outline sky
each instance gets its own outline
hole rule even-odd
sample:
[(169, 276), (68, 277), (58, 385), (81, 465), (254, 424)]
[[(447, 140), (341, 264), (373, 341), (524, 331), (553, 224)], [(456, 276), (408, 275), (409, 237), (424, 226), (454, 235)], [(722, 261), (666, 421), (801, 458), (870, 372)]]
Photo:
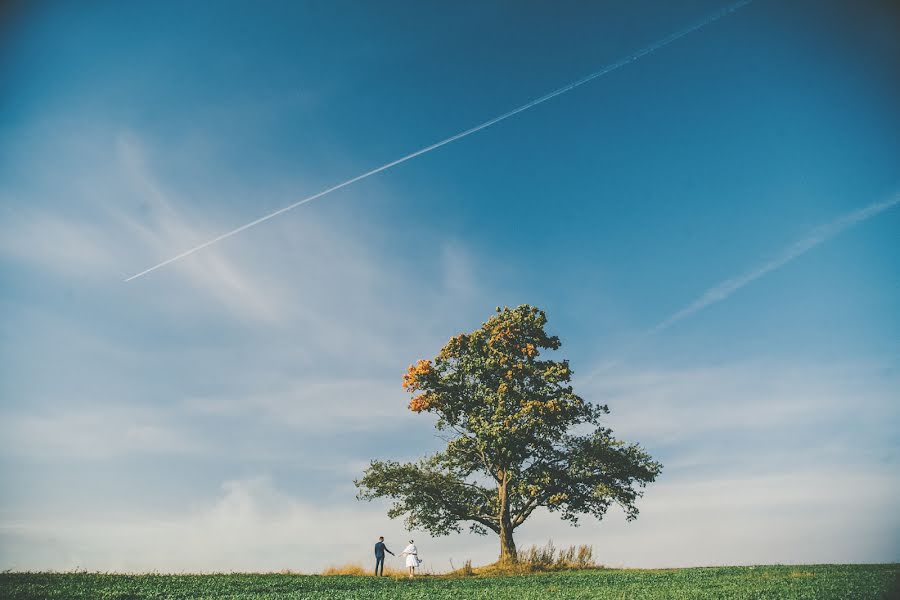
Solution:
[(693, 565), (900, 561), (900, 278), (900, 81), (900, 14), (889, 2), (757, 1), (651, 54), (508, 120), (288, 212), (133, 281), (124, 279), (235, 227), (503, 113), (618, 60), (727, 6), (708, 0), (667, 3), (637, 0), (596, 3), (280, 3), (68, 2), (20, 3), (0, 15), (0, 568), (141, 571), (316, 571), (330, 565), (367, 562), (379, 534), (395, 551), (413, 536), (429, 571), (496, 559), (498, 540), (466, 534), (435, 539), (386, 518), (387, 502), (357, 502), (354, 483), (371, 459), (412, 460), (441, 448), (430, 417), (410, 413), (400, 379), (409, 363), (434, 356), (450, 336), (475, 329), (499, 307), (532, 304), (544, 309), (583, 398), (610, 405), (609, 427), (665, 464), (630, 524), (619, 509), (575, 528), (541, 512), (516, 531), (517, 544), (593, 544), (597, 560), (611, 566), (652, 567)]

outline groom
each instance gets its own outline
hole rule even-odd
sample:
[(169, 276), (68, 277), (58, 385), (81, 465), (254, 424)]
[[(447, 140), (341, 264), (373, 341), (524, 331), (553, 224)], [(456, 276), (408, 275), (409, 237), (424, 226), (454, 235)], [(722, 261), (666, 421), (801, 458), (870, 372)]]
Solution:
[[(381, 536), (375, 546), (375, 555), (376, 561), (375, 576), (383, 575), (383, 570), (386, 551), (395, 557), (394, 553), (387, 549), (384, 543), (384, 537)], [(380, 573), (378, 572), (380, 567)]]

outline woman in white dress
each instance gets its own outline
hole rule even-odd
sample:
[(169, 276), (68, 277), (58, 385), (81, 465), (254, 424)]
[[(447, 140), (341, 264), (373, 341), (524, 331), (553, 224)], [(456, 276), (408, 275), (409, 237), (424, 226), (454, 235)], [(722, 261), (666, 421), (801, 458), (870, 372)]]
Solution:
[(408, 568), (410, 577), (414, 577), (415, 570), (422, 562), (418, 557), (417, 549), (414, 544), (413, 540), (409, 540), (409, 545), (405, 548), (401, 554), (406, 556), (406, 565)]

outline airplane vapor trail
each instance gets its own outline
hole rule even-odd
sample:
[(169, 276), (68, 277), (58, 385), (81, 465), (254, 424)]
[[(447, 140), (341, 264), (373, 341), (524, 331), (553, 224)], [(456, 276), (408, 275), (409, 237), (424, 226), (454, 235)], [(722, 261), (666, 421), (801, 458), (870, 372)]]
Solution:
[(695, 300), (662, 321), (654, 327), (639, 334), (621, 350), (618, 358), (604, 362), (586, 377), (588, 381), (623, 363), (630, 354), (637, 349), (649, 338), (704, 309), (713, 304), (723, 301), (747, 285), (771, 272), (776, 270), (853, 226), (876, 216), (900, 203), (900, 192), (896, 192), (890, 199), (871, 204), (861, 209), (848, 213), (815, 228), (805, 237), (784, 248), (776, 257), (736, 277), (725, 280), (708, 289)]
[(787, 247), (776, 257), (737, 277), (726, 280), (710, 288), (694, 301), (661, 322), (642, 337), (653, 335), (713, 304), (724, 300), (745, 286), (771, 272), (778, 269), (856, 224), (867, 220), (891, 208), (900, 203), (900, 191), (886, 201), (878, 202), (840, 217), (826, 224), (816, 227), (810, 234)]
[(417, 157), (480, 131), (563, 94), (607, 74), (662, 48), (693, 32), (713, 23), (747, 5), (754, 0), (741, 0), (709, 15), (696, 23), (673, 33), (625, 57), (560, 88), (552, 91), (529, 102), (473, 127), (349, 179), (222, 234), (127, 278), (123, 281), (129, 282), (261, 223), (300, 206)]

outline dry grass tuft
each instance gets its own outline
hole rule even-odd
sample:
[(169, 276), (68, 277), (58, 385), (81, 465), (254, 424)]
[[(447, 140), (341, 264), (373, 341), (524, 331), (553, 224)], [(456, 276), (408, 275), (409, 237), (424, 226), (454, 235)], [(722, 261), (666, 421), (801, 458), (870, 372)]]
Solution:
[[(324, 576), (346, 575), (351, 576), (374, 576), (374, 563), (371, 567), (366, 568), (358, 564), (353, 563), (343, 564), (345, 565), (327, 567), (321, 574)], [(385, 566), (384, 571), (384, 575), (393, 577), (404, 576), (408, 576), (408, 572)]]
[(461, 576), (491, 576), (512, 575), (569, 570), (598, 569), (603, 567), (593, 560), (593, 550), (591, 545), (572, 546), (557, 549), (551, 540), (544, 547), (533, 546), (519, 553), (518, 562), (499, 562), (481, 567), (472, 568), (471, 561), (467, 561), (463, 568), (455, 571), (450, 575)]

